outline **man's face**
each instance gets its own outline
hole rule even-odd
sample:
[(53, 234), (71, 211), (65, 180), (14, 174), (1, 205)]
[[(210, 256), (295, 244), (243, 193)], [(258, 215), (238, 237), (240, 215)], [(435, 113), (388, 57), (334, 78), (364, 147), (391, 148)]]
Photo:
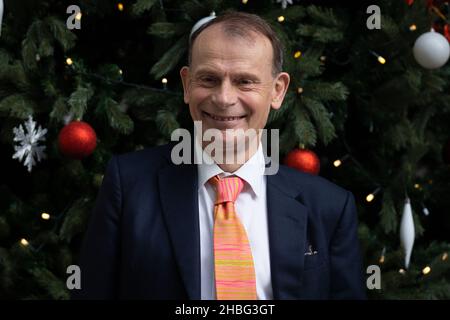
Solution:
[(183, 81), (184, 91), (184, 100), (189, 106), (191, 116), (194, 121), (202, 121), (203, 132), (208, 129), (215, 128), (224, 131), (228, 129), (263, 129), (267, 121), (270, 108), (279, 109), (289, 82), (289, 77), (285, 72), (276, 77), (272, 75), (273, 51), (270, 41), (262, 35), (253, 32), (251, 39), (227, 35), (222, 30), (220, 24), (209, 27), (196, 38), (192, 51), (192, 62), (190, 68), (184, 66), (180, 72)]

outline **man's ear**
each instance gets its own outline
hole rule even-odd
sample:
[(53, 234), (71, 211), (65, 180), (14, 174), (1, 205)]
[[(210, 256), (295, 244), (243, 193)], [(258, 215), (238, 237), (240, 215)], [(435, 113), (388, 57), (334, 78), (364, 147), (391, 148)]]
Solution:
[(184, 102), (187, 104), (189, 104), (190, 97), (189, 92), (190, 81), (189, 74), (189, 67), (185, 66), (180, 69), (180, 74), (182, 82), (184, 94)]
[(273, 89), (271, 107), (274, 109), (279, 109), (281, 106), (288, 88), (290, 82), (290, 78), (289, 74), (285, 72), (280, 72), (277, 76), (275, 80), (275, 84)]

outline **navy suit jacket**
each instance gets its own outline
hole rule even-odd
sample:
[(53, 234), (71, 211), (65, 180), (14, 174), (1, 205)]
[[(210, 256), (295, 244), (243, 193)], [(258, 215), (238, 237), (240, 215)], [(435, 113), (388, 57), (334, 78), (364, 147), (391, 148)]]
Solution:
[[(83, 244), (79, 263), (81, 270), (81, 289), (72, 291), (72, 298), (81, 299), (201, 299), (201, 277), (197, 165), (174, 165), (170, 157), (172, 143), (114, 157), (109, 162)], [(274, 299), (365, 299), (365, 293), (359, 242), (357, 236), (357, 215), (352, 194), (321, 177), (311, 175), (280, 165), (278, 174), (267, 176), (267, 197), (271, 276)]]

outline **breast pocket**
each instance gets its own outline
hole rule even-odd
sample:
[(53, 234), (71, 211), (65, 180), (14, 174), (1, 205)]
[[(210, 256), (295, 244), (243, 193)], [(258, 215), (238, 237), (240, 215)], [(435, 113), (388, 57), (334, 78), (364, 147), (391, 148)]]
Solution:
[(320, 268), (325, 265), (325, 259), (322, 253), (321, 254), (320, 251), (318, 253), (310, 255), (305, 255), (304, 258), (304, 271), (314, 269)]

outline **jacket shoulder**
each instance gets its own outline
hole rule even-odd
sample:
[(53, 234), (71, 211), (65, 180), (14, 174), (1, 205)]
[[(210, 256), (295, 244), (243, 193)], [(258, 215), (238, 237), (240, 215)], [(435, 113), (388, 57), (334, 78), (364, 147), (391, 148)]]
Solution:
[(160, 168), (167, 165), (170, 160), (170, 156), (172, 147), (171, 143), (162, 145), (151, 147), (136, 151), (114, 155), (110, 161), (111, 162), (116, 162), (118, 168), (122, 177), (132, 177), (138, 175), (142, 175), (154, 173)]
[(288, 186), (294, 192), (301, 195), (301, 198), (308, 199), (322, 200), (327, 199), (327, 201), (339, 200), (344, 201), (348, 197), (349, 191), (338, 185), (323, 177), (302, 172), (284, 165), (280, 165), (280, 169), (278, 174), (284, 185)]

